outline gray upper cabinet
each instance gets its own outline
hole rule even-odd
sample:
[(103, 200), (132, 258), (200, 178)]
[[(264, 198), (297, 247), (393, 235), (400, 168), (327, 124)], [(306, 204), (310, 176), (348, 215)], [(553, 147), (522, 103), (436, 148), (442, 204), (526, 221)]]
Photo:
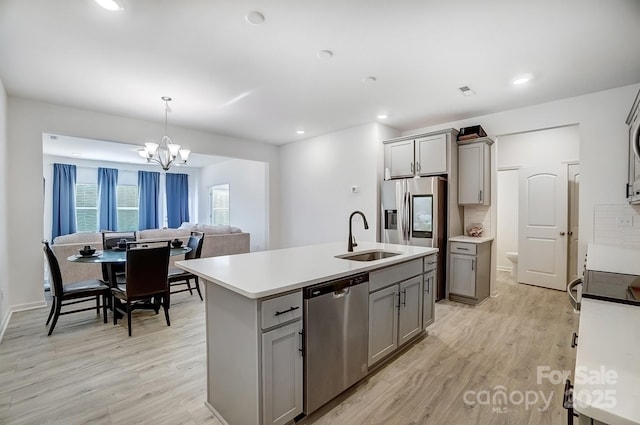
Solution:
[(415, 175), (423, 175), (446, 174), (448, 170), (447, 167), (447, 134), (441, 134), (422, 138), (415, 140)]
[(384, 156), (385, 180), (397, 178), (448, 174), (450, 170), (449, 163), (449, 147), (453, 139), (457, 134), (456, 130), (449, 129), (440, 132), (403, 137), (384, 141)]
[(414, 140), (407, 140), (385, 145), (385, 167), (389, 169), (390, 174), (390, 178), (395, 178), (410, 177), (414, 175)]
[(491, 173), (490, 162), (491, 158), (490, 145), (494, 142), (488, 138), (483, 138), (471, 143), (458, 144), (458, 205), (489, 205), (491, 197), (490, 192)]

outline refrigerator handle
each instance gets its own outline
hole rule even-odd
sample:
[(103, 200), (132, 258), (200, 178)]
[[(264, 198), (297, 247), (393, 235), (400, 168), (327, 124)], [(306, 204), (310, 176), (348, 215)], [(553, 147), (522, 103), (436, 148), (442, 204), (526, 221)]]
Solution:
[(405, 239), (408, 243), (409, 242), (411, 233), (410, 230), (410, 206), (411, 198), (410, 200), (411, 195), (409, 191), (407, 189), (406, 196), (405, 209), (406, 225), (405, 229), (406, 235)]

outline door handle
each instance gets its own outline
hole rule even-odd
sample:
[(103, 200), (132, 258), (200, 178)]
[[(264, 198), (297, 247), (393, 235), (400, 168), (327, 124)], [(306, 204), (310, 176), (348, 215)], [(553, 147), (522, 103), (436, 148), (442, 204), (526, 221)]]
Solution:
[(421, 171), (421, 167), (419, 162), (416, 162), (416, 170), (419, 174)]
[(402, 293), (404, 296), (404, 301), (402, 301), (402, 306), (405, 307), (406, 307), (406, 297), (407, 299), (406, 289), (403, 289)]
[(560, 232), (560, 234), (559, 232), (560, 236), (564, 236), (565, 234), (565, 232)]
[(401, 301), (401, 296), (400, 292), (397, 292), (398, 300), (398, 305), (395, 307), (399, 310), (400, 309)]
[(304, 356), (304, 336), (303, 331), (298, 332), (298, 333), (300, 337), (300, 348), (297, 350), (299, 351), (301, 356)]
[(410, 165), (411, 172), (413, 175), (414, 171), (414, 165), (412, 162)]
[(569, 236), (572, 236), (573, 234), (572, 230), (571, 232), (570, 230), (568, 233)]
[(473, 260), (472, 259), (471, 266), (472, 271), (475, 270), (475, 260)]
[(482, 202), (482, 190), (480, 190), (479, 193), (478, 201), (481, 202)]

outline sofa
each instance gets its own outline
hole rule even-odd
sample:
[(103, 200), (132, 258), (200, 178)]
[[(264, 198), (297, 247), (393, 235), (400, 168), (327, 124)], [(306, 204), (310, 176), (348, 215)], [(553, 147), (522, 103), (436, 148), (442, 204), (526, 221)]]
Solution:
[[(186, 244), (192, 231), (202, 232), (204, 236), (201, 258), (250, 252), (250, 234), (243, 232), (238, 228), (231, 226), (213, 226), (200, 224), (184, 223), (178, 229), (170, 228), (141, 230), (136, 232), (136, 241), (148, 241), (180, 239)], [(86, 245), (102, 250), (102, 232), (78, 232), (71, 234), (59, 236), (54, 239), (51, 247), (58, 260), (64, 284), (66, 284), (83, 280), (96, 279), (102, 279), (102, 269), (100, 264), (84, 264), (67, 261), (68, 257), (76, 254)], [(174, 262), (184, 259), (184, 255), (170, 257), (170, 268), (174, 267)]]

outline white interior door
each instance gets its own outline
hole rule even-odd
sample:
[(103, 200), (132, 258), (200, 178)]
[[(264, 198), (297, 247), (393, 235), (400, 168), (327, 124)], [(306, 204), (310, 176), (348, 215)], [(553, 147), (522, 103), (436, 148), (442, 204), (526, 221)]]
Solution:
[(566, 285), (567, 267), (567, 239), (568, 197), (567, 168), (566, 164), (558, 164), (538, 167), (524, 168), (520, 170), (519, 183), (519, 203), (518, 282), (554, 289), (564, 290)]

